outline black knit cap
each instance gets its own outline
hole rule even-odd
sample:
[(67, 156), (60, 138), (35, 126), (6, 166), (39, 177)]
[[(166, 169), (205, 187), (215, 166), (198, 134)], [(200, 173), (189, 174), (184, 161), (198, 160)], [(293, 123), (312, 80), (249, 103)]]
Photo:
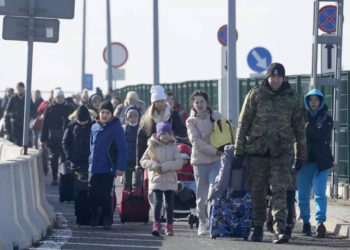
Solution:
[(285, 75), (285, 71), (284, 66), (280, 63), (272, 63), (268, 68), (266, 72), (266, 78), (267, 80), (270, 76), (275, 75), (282, 76), (284, 79)]
[(90, 115), (88, 110), (86, 106), (84, 105), (83, 105), (79, 107), (77, 111), (77, 119), (80, 121), (89, 121), (90, 119)]
[(113, 111), (114, 111), (112, 103), (109, 101), (104, 101), (100, 104), (99, 111), (99, 112), (103, 109), (109, 110), (113, 115)]

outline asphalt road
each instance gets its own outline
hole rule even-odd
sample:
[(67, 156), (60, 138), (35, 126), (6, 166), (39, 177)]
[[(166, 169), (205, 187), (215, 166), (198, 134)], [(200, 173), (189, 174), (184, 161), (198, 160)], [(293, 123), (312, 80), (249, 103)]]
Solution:
[[(174, 236), (170, 237), (164, 235), (160, 237), (155, 237), (150, 234), (152, 228), (152, 224), (136, 223), (130, 223), (120, 224), (118, 210), (117, 208), (114, 218), (114, 223), (111, 231), (106, 231), (99, 227), (95, 228), (88, 226), (79, 227), (75, 224), (74, 207), (74, 203), (60, 203), (58, 199), (58, 189), (49, 185), (49, 180), (47, 180), (46, 191), (48, 200), (55, 208), (58, 223), (48, 237), (37, 246), (30, 249), (82, 249), (86, 250), (107, 249), (172, 249), (176, 250), (183, 249), (238, 249), (242, 250), (249, 249), (309, 249), (350, 249), (350, 240), (343, 238), (337, 238), (329, 233), (325, 239), (318, 239), (314, 237), (301, 236), (301, 223), (297, 222), (292, 238), (288, 244), (276, 245), (272, 243), (272, 234), (265, 231), (263, 242), (257, 243), (240, 239), (224, 238), (218, 238), (214, 240), (207, 236), (197, 236), (196, 229), (191, 229), (185, 220), (174, 222)], [(120, 197), (121, 186), (117, 184), (117, 197)]]

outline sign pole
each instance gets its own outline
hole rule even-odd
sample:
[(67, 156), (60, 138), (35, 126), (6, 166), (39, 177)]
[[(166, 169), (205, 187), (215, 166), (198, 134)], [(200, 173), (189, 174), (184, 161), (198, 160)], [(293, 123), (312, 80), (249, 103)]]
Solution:
[(83, 5), (83, 24), (82, 45), (82, 67), (81, 84), (81, 89), (82, 91), (85, 87), (85, 60), (86, 42), (86, 0), (84, 0)]
[(158, 19), (158, 0), (153, 0), (153, 8), (154, 6), (153, 12), (153, 16), (154, 34), (154, 78), (153, 85), (159, 85), (160, 80), (159, 79), (159, 33), (158, 28), (159, 30)]
[(110, 4), (110, 0), (106, 0), (107, 2), (107, 49), (108, 67), (108, 94), (111, 94), (112, 86), (112, 55), (111, 36), (111, 29)]
[(35, 0), (30, 0), (30, 4), (29, 13), (30, 16), (28, 24), (28, 49), (27, 68), (27, 72), (25, 100), (24, 114), (23, 137), (24, 155), (28, 155), (29, 127), (30, 114), (31, 106), (31, 89), (32, 73), (33, 51), (34, 29), (34, 16), (33, 18), (35, 11)]
[(229, 0), (228, 5), (228, 77), (227, 92), (228, 108), (227, 106), (228, 114), (228, 118), (233, 124), (237, 126), (238, 122), (239, 110), (239, 88), (237, 79), (236, 64), (236, 0)]

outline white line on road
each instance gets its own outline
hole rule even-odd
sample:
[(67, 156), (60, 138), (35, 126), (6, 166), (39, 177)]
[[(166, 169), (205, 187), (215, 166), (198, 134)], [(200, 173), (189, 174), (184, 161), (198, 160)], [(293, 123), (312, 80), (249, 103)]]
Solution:
[[(160, 238), (148, 239), (144, 239), (126, 238), (117, 238), (99, 237), (82, 237), (74, 236), (69, 239), (71, 239), (94, 240), (101, 240), (118, 241), (133, 241), (150, 242), (159, 242), (163, 240)], [(49, 239), (56, 239), (53, 237), (49, 237)], [(133, 233), (132, 235), (134, 235)]]
[(112, 244), (105, 244), (87, 243), (72, 243), (70, 242), (65, 245), (75, 245), (90, 246), (107, 247), (116, 247), (133, 248), (137, 248), (146, 249), (144, 248), (153, 249), (159, 249), (159, 247), (151, 246), (144, 246), (130, 245)]

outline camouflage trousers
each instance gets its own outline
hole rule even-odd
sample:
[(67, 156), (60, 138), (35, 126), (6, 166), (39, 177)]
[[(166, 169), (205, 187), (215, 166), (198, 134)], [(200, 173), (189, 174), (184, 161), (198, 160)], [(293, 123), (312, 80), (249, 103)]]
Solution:
[(287, 190), (290, 185), (292, 180), (290, 171), (291, 155), (287, 154), (284, 154), (278, 157), (261, 157), (251, 156), (249, 157), (250, 173), (249, 175), (250, 179), (252, 195), (252, 209), (253, 227), (258, 226), (263, 226), (266, 219), (266, 195), (269, 183), (270, 185), (273, 199), (272, 200), (272, 214), (274, 221), (274, 230), (279, 231), (284, 230), (286, 225), (287, 207)]

